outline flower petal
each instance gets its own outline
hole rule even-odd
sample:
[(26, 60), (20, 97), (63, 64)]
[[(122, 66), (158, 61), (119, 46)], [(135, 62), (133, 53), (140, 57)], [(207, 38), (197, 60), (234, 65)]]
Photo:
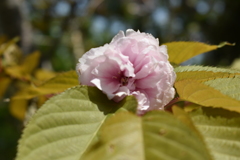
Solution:
[(110, 43), (101, 47), (92, 49), (79, 59), (79, 63), (76, 68), (81, 84), (95, 86), (104, 92), (108, 97), (108, 98), (118, 102), (128, 95), (134, 95), (138, 101), (138, 109), (137, 114), (141, 115), (150, 110), (159, 109), (163, 109), (166, 104), (174, 97), (175, 91), (173, 87), (173, 84), (176, 78), (176, 75), (172, 66), (168, 61), (167, 49), (165, 45), (159, 46), (158, 39), (154, 38), (151, 34), (141, 33), (130, 29), (126, 31), (126, 37), (123, 31), (121, 31), (114, 37)]

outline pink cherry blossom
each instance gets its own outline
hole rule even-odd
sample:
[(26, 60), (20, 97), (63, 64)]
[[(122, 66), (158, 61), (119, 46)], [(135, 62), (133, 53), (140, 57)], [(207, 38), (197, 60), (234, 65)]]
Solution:
[(112, 99), (117, 102), (121, 101), (125, 96), (131, 95), (135, 96), (138, 102), (137, 114), (141, 115), (150, 110), (161, 109), (173, 99), (175, 92), (173, 85), (176, 78), (176, 75), (168, 60), (167, 48), (165, 45), (159, 46), (158, 39), (155, 39), (152, 35), (144, 33), (136, 32), (130, 29), (126, 31), (126, 36), (122, 30), (114, 37), (110, 43), (98, 48), (94, 48), (87, 52), (80, 58), (76, 68), (77, 72), (79, 75), (79, 80), (82, 85), (95, 86), (106, 94), (109, 99)]

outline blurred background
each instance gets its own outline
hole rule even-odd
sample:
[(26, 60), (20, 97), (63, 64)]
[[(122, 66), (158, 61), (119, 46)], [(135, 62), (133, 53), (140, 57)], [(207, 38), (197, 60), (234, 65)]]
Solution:
[[(113, 36), (121, 30), (132, 29), (150, 33), (157, 38), (159, 38), (161, 44), (172, 41), (198, 41), (210, 44), (218, 44), (224, 41), (237, 44), (234, 46), (227, 46), (213, 52), (204, 54), (195, 58), (183, 64), (201, 64), (215, 66), (230, 66), (236, 58), (239, 58), (240, 52), (239, 41), (240, 43), (240, 23), (239, 19), (240, 15), (240, 0), (138, 0), (0, 0), (0, 40), (10, 40), (16, 37), (19, 37), (18, 45), (23, 55), (27, 55), (37, 50), (41, 52), (39, 67), (57, 72), (66, 71), (74, 69), (77, 61), (82, 55), (91, 48), (100, 46), (110, 42)], [(22, 122), (13, 117), (9, 112), (8, 107), (8, 103), (3, 100), (9, 96), (7, 92), (0, 100), (0, 160), (12, 160), (16, 155), (16, 149), (17, 143), (23, 128)]]

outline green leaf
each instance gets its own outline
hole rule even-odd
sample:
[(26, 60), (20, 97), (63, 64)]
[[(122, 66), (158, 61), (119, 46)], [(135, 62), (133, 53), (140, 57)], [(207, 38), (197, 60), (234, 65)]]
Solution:
[(240, 77), (240, 71), (231, 69), (211, 67), (195, 66), (182, 66), (174, 68), (176, 72), (177, 78), (175, 84), (176, 89), (181, 99), (195, 103), (203, 106), (216, 107), (221, 107), (233, 111), (240, 112), (240, 87), (239, 83)]
[(78, 77), (76, 73), (76, 71), (69, 71), (57, 75), (54, 77), (42, 83), (41, 85), (37, 86), (32, 85), (16, 93), (13, 97), (13, 99), (30, 99), (41, 95), (54, 94), (61, 92), (71, 87), (76, 86), (79, 84)]
[(226, 69), (213, 67), (193, 66), (186, 66), (182, 67), (176, 67), (175, 69), (177, 77), (175, 84), (176, 89), (179, 94), (181, 99), (199, 104), (205, 106), (221, 107), (229, 110), (234, 111), (240, 112), (240, 86), (239, 82), (240, 78), (240, 71), (231, 69)]
[(188, 126), (193, 130), (199, 135), (200, 138), (201, 136), (196, 128), (193, 123), (191, 119), (188, 115), (187, 112), (186, 112), (180, 108), (176, 106), (173, 106), (172, 109), (172, 111), (175, 117)]
[[(22, 137), (19, 142), (17, 156), (17, 160), (78, 160), (91, 142), (102, 124), (105, 120), (106, 114), (115, 112), (120, 107), (128, 105), (121, 103), (116, 103), (107, 99), (107, 96), (101, 92), (97, 95), (92, 93), (99, 92), (97, 88), (84, 86), (78, 86), (68, 90), (52, 98), (44, 104), (32, 118), (24, 130)], [(91, 103), (91, 99), (95, 99), (95, 101)]]
[(175, 87), (179, 95), (180, 99), (198, 104), (203, 106), (214, 107), (219, 107), (224, 108), (229, 110), (234, 111), (240, 112), (240, 101), (239, 101), (221, 93), (221, 92), (197, 80), (193, 80), (192, 79), (188, 80), (184, 80), (175, 82)]
[(223, 94), (228, 96), (239, 101), (240, 101), (240, 76), (236, 76), (232, 78), (225, 78), (210, 80), (203, 83), (219, 91)]
[(227, 68), (221, 68), (217, 67), (205, 66), (194, 65), (192, 66), (179, 66), (174, 69), (176, 73), (177, 72), (188, 72), (201, 71), (214, 72), (219, 73), (217, 72), (230, 73), (240, 73), (240, 71), (235, 69)]
[(218, 48), (222, 47), (226, 45), (235, 45), (225, 42), (220, 44), (219, 46), (215, 45), (210, 45), (199, 42), (185, 42), (181, 41), (179, 42), (174, 42), (166, 43), (163, 45), (167, 45), (169, 57), (169, 61), (172, 63), (177, 64), (179, 64), (197, 55), (214, 50)]
[(240, 158), (240, 126), (240, 114), (238, 114), (238, 117), (227, 118), (219, 116), (220, 115), (214, 117), (212, 116), (208, 116), (200, 109), (190, 114), (194, 123), (203, 136), (208, 147), (215, 160), (239, 160)]
[(79, 160), (113, 160), (120, 159), (143, 160), (156, 160), (165, 159), (169, 160), (173, 159), (184, 160), (190, 159), (199, 160), (206, 160), (211, 158), (202, 140), (198, 136), (195, 131), (193, 131), (174, 117), (168, 113), (160, 111), (153, 111), (148, 113), (142, 117), (137, 116), (128, 112), (119, 112), (114, 115), (109, 117), (105, 122), (101, 128), (97, 136), (91, 146), (83, 155)]
[(174, 69), (177, 75), (177, 77), (176, 81), (186, 80), (187, 79), (191, 79), (205, 81), (213, 79), (222, 78), (232, 78), (238, 75), (240, 75), (240, 71), (232, 69), (221, 68), (205, 66), (179, 66)]

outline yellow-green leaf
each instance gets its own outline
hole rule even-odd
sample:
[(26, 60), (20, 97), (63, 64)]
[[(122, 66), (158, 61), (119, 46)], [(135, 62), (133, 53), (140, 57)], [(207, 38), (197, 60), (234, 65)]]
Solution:
[(173, 106), (172, 109), (172, 111), (175, 117), (185, 124), (194, 131), (198, 134), (199, 134), (199, 137), (201, 137), (198, 131), (195, 127), (191, 119), (185, 111), (180, 108), (176, 106)]
[(24, 73), (22, 70), (21, 66), (13, 66), (5, 68), (5, 72), (12, 77), (15, 78), (26, 80), (30, 80), (31, 78), (31, 77), (28, 73)]
[(41, 95), (54, 94), (59, 93), (71, 87), (75, 86), (79, 84), (78, 79), (78, 75), (77, 77), (76, 71), (69, 71), (57, 75), (51, 79), (45, 82), (38, 86), (36, 86), (32, 85), (18, 92), (13, 98), (16, 99), (30, 99)]
[(213, 156), (215, 160), (239, 160), (240, 158), (240, 151), (239, 153), (240, 147), (240, 114), (237, 116), (229, 118), (223, 117), (220, 115), (211, 116), (213, 115), (207, 115), (206, 116), (207, 112), (203, 113), (201, 109), (198, 110), (193, 112), (190, 115), (192, 119), (194, 124), (200, 132), (205, 140), (209, 150)]
[(210, 45), (199, 42), (190, 42), (178, 41), (180, 42), (175, 42), (165, 43), (165, 45), (167, 45), (169, 57), (169, 61), (172, 63), (177, 64), (179, 64), (197, 55), (214, 50), (220, 47), (222, 47), (226, 45), (233, 45), (226, 42), (225, 43), (221, 43), (218, 47), (218, 45)]
[(30, 80), (31, 78), (31, 74), (33, 71), (37, 66), (39, 61), (40, 55), (40, 53), (39, 52), (35, 52), (27, 56), (21, 65), (17, 65), (8, 67), (5, 68), (6, 73), (15, 78), (22, 79)]
[(179, 66), (174, 69), (177, 75), (177, 77), (176, 81), (178, 81), (190, 79), (199, 80), (204, 82), (205, 81), (220, 78), (232, 78), (236, 76), (240, 76), (240, 71), (232, 69), (221, 68), (205, 66)]
[[(222, 68), (211, 67), (195, 66), (182, 66), (174, 68), (177, 74), (176, 85), (178, 91), (181, 95), (180, 97), (186, 100), (206, 106), (223, 107), (235, 111), (239, 110), (240, 96), (240, 71), (232, 69)], [(220, 101), (216, 101), (216, 105), (211, 99), (211, 104), (209, 100), (208, 100), (203, 103), (198, 102), (205, 97), (209, 99), (218, 97), (224, 98)], [(196, 95), (200, 97), (194, 97), (194, 100), (188, 98), (193, 98), (191, 94)], [(231, 108), (234, 103), (235, 109)], [(207, 92), (204, 90), (211, 90), (211, 92)], [(228, 105), (230, 99), (231, 103)], [(186, 84), (189, 82), (190, 84)], [(183, 92), (185, 92), (184, 94), (183, 96)]]
[(55, 75), (56, 77), (56, 72), (46, 70), (40, 69), (39, 69), (35, 71), (34, 74), (35, 78), (40, 81), (45, 81), (49, 79), (54, 77)]
[(176, 73), (177, 72), (188, 72), (201, 71), (214, 72), (218, 73), (216, 72), (231, 73), (240, 73), (240, 71), (235, 69), (227, 68), (212, 67), (208, 66), (192, 65), (194, 66), (179, 66), (174, 69)]
[(175, 83), (175, 87), (180, 97), (180, 99), (192, 102), (203, 106), (218, 107), (224, 108), (229, 110), (234, 111), (240, 112), (240, 101), (239, 101), (221, 93), (221, 92), (211, 87), (196, 80), (181, 80), (183, 81), (178, 81)]
[(26, 73), (30, 73), (29, 74), (33, 72), (33, 71), (38, 65), (40, 57), (40, 52), (36, 51), (34, 52), (33, 53), (28, 55), (24, 60), (21, 66), (22, 70), (22, 72)]
[[(25, 128), (19, 142), (16, 160), (78, 160), (85, 151), (95, 137), (100, 127), (104, 122), (107, 115), (114, 113), (120, 108), (129, 108), (129, 106), (136, 108), (137, 104), (135, 97), (129, 96), (119, 103), (113, 101), (108, 99), (107, 96), (95, 87), (83, 86), (76, 86), (76, 87), (69, 89), (47, 101), (33, 116)], [(201, 141), (194, 139), (195, 136), (190, 136), (186, 134), (182, 134), (186, 139), (187, 142), (192, 137), (193, 139), (190, 144), (195, 144), (194, 148), (198, 149), (198, 145), (202, 149)], [(198, 155), (204, 158), (204, 151), (200, 150)], [(185, 132), (184, 127), (182, 132)], [(135, 117), (139, 119), (136, 115)]]
[(41, 69), (37, 69), (34, 73), (34, 79), (32, 79), (32, 83), (33, 83), (37, 86), (41, 85), (42, 83), (56, 76), (58, 74), (55, 72)]
[(149, 112), (141, 118), (128, 112), (118, 112), (114, 115), (108, 117), (101, 127), (97, 136), (93, 142), (80, 159), (81, 160), (113, 160), (117, 159), (142, 160), (171, 160), (175, 159), (182, 160), (194, 160), (199, 159), (210, 160), (211, 157), (204, 144), (201, 138), (192, 130), (170, 114), (166, 112), (158, 111)]
[(205, 84), (219, 91), (223, 94), (228, 96), (239, 101), (240, 101), (240, 76), (236, 75), (235, 77), (231, 78), (225, 78), (215, 79), (204, 82), (204, 84)]

